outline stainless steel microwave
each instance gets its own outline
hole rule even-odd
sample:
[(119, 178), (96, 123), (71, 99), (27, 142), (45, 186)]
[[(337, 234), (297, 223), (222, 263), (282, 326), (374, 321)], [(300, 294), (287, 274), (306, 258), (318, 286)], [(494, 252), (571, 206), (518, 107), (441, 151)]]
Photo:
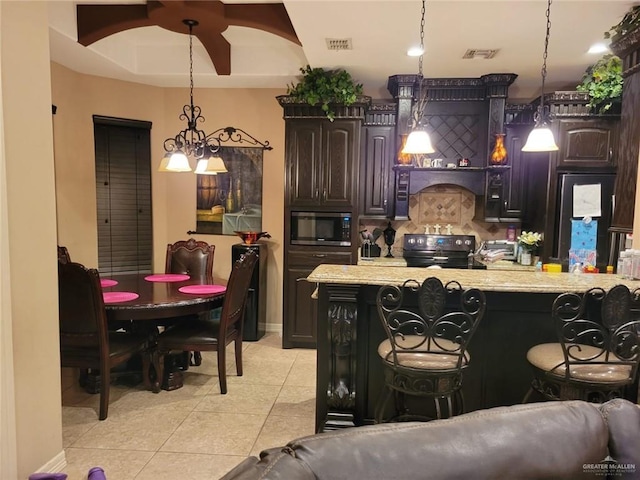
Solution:
[(321, 212), (291, 212), (291, 244), (299, 245), (351, 246), (351, 230), (352, 219), (350, 213)]

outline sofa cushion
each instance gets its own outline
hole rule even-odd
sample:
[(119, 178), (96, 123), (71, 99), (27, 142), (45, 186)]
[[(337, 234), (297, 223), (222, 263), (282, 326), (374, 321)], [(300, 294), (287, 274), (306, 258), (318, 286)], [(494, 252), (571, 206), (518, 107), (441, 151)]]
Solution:
[[(235, 469), (223, 479), (288, 479), (351, 480), (358, 478), (391, 480), (396, 479), (431, 478), (445, 479), (584, 478), (593, 479), (593, 472), (585, 472), (583, 465), (600, 463), (608, 454), (607, 446), (609, 438), (607, 424), (597, 405), (579, 401), (569, 401), (519, 405), (482, 410), (444, 420), (376, 425), (353, 428), (309, 436), (290, 442), (285, 449), (274, 449), (264, 452), (260, 461), (255, 460), (243, 471)], [(626, 413), (613, 409), (607, 411), (614, 423)], [(626, 458), (627, 450), (619, 449), (620, 458)], [(623, 434), (618, 441), (626, 441)]]

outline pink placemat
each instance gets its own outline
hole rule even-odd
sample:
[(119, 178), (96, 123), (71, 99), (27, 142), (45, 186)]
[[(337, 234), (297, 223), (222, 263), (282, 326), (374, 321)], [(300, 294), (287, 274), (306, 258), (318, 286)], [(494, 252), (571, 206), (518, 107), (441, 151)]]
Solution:
[(110, 279), (101, 279), (100, 281), (101, 287), (105, 288), (107, 287), (111, 287), (117, 285), (118, 283), (117, 281)]
[(212, 294), (224, 292), (226, 291), (226, 286), (220, 285), (206, 284), (208, 285), (192, 285), (180, 287), (178, 291), (189, 294)]
[(156, 274), (150, 275), (145, 277), (145, 280), (152, 282), (179, 282), (191, 279), (189, 275), (181, 274)]
[(132, 292), (104, 292), (103, 296), (105, 303), (114, 303), (130, 301), (138, 298), (140, 296), (136, 293)]

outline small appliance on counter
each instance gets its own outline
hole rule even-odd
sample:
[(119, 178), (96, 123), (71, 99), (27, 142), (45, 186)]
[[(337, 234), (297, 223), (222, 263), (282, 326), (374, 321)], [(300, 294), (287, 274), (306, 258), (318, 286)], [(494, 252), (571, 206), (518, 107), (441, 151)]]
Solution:
[(516, 241), (506, 240), (490, 240), (485, 242), (484, 250), (488, 251), (488, 256), (495, 256), (501, 253), (500, 258), (502, 260), (516, 261), (517, 257), (517, 252), (518, 246)]
[(366, 258), (381, 257), (381, 247), (376, 244), (377, 239), (379, 238), (382, 233), (382, 230), (378, 228), (375, 228), (372, 233), (368, 232), (366, 229), (359, 232), (363, 241), (360, 254), (361, 258)]

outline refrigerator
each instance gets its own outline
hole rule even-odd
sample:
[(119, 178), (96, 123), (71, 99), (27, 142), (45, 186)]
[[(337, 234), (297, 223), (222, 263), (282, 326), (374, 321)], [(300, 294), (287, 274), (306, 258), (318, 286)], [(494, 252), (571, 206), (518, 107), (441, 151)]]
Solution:
[[(608, 230), (611, 224), (614, 204), (614, 196), (615, 174), (581, 173), (566, 173), (559, 176), (559, 201), (557, 242), (554, 255), (560, 259), (563, 266), (568, 267), (594, 247), (596, 264), (601, 273), (605, 273), (608, 261), (610, 236)], [(570, 259), (570, 251), (573, 247), (573, 254)], [(580, 248), (586, 245), (587, 248)]]

